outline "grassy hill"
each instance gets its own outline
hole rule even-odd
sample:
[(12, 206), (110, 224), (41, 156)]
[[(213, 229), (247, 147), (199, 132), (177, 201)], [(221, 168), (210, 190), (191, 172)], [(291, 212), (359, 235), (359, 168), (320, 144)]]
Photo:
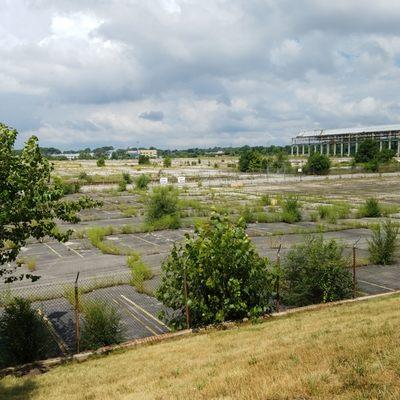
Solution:
[(88, 361), (81, 364), (71, 364), (56, 368), (44, 375), (21, 378), (7, 377), (0, 381), (0, 398), (4, 400), (17, 399), (47, 400), (52, 399), (100, 400), (119, 399), (298, 399), (400, 399), (400, 295), (388, 297), (301, 313), (267, 321), (261, 324), (243, 326), (238, 329), (201, 334), (118, 353)]

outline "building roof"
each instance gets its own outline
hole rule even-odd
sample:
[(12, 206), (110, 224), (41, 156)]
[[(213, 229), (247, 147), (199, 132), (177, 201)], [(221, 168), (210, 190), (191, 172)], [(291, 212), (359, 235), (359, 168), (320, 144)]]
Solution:
[(384, 125), (365, 127), (345, 128), (325, 130), (321, 130), (303, 131), (298, 134), (297, 137), (327, 136), (334, 135), (348, 134), (352, 135), (364, 133), (376, 133), (381, 132), (400, 131), (400, 124), (395, 125)]

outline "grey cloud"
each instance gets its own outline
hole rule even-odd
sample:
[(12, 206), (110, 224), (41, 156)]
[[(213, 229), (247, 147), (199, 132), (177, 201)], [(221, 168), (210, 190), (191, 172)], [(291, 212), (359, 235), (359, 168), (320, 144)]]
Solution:
[(164, 113), (161, 111), (155, 111), (151, 110), (153, 111), (146, 111), (139, 114), (139, 118), (152, 121), (162, 121), (164, 117)]

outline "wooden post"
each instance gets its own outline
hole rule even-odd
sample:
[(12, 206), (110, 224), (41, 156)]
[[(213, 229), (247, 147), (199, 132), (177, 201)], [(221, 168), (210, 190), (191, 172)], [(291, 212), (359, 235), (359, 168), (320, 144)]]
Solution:
[(74, 290), (75, 310), (75, 323), (76, 343), (76, 352), (79, 353), (80, 351), (80, 315), (79, 292), (78, 286), (79, 272), (78, 272), (76, 277)]

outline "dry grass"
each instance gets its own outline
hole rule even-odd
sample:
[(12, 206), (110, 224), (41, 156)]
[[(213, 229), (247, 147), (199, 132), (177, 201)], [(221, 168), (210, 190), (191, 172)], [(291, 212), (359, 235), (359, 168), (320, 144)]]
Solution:
[(104, 400), (115, 399), (292, 399), (400, 399), (400, 320), (399, 316), (400, 296), (396, 295), (389, 297), (334, 307), (271, 320), (261, 324), (244, 326), (238, 329), (198, 335), (118, 353), (79, 364), (71, 364), (57, 368), (44, 375), (31, 378), (6, 378), (0, 381), (0, 398), (4, 400), (17, 399), (75, 399), (79, 400), (98, 399)]

